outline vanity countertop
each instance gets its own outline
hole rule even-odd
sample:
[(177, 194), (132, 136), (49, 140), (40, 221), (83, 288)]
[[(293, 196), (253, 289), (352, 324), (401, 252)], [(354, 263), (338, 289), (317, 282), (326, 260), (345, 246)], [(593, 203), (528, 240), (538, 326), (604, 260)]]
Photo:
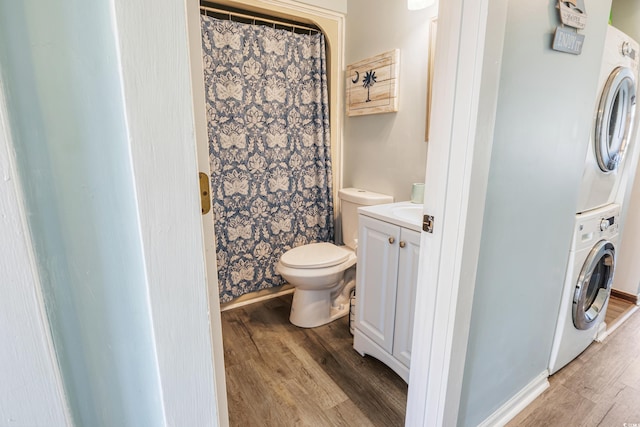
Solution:
[(421, 231), (422, 227), (423, 205), (406, 201), (387, 204), (362, 207), (358, 208), (358, 213), (364, 215), (419, 232)]

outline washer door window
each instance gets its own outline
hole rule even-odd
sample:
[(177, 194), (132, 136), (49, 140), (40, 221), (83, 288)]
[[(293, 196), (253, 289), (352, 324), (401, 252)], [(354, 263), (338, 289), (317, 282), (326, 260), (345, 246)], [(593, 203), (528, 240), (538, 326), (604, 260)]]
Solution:
[(603, 239), (592, 249), (584, 264), (577, 282), (573, 302), (573, 320), (575, 327), (581, 330), (585, 330), (590, 328), (595, 324), (594, 322), (603, 310), (608, 299), (614, 272), (615, 264), (615, 250), (613, 244)]
[(631, 136), (636, 106), (636, 83), (635, 78), (631, 70), (625, 67), (618, 67), (612, 73), (606, 83), (601, 97), (596, 119), (595, 140), (595, 149), (598, 165), (603, 172), (608, 173), (616, 170), (622, 160), (625, 149)]

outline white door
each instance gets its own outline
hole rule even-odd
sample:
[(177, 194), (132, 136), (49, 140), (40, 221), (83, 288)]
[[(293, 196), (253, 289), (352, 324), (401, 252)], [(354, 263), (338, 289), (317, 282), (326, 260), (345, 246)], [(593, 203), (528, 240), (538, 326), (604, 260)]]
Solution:
[[(215, 384), (219, 425), (224, 426), (228, 425), (228, 411), (221, 320), (215, 249), (214, 223), (213, 210), (210, 209), (202, 214), (203, 243), (205, 252), (206, 274), (209, 314), (211, 325), (210, 329), (215, 370)], [(187, 14), (189, 37), (190, 64), (196, 137), (196, 150), (198, 172), (206, 174), (206, 185), (200, 188), (202, 199), (208, 198), (211, 204), (209, 152), (209, 142), (207, 130), (207, 124), (203, 67), (202, 62), (202, 39), (200, 27), (200, 11), (198, 2), (189, 2), (187, 6)], [(207, 191), (207, 195), (203, 195), (203, 191)]]

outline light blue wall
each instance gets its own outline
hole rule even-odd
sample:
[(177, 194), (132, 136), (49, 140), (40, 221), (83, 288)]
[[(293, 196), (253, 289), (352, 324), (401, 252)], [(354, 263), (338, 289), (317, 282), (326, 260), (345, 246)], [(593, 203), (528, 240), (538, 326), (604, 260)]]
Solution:
[(90, 2), (75, 0), (56, 2), (0, 0), (0, 70), (6, 93), (19, 171), (25, 192), (27, 211), (56, 349), (73, 415), (78, 426), (159, 426), (164, 424), (145, 279), (128, 142), (126, 132), (116, 51), (116, 40), (112, 28), (110, 2)]
[(511, 0), (509, 4), (496, 123), (478, 268), (459, 416), (459, 425), (476, 426), (544, 371), (548, 364), (570, 247), (578, 193), (596, 100), (596, 93), (610, 1), (586, 0), (586, 6), (589, 17), (584, 50), (580, 57), (550, 50), (554, 28), (558, 23), (558, 13), (552, 1), (528, 2)]

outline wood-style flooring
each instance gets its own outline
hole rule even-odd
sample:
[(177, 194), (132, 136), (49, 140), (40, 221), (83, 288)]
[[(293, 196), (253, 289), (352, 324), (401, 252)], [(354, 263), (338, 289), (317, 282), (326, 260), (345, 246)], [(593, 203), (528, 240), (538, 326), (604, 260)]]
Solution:
[[(578, 358), (549, 378), (550, 387), (507, 425), (512, 427), (599, 426), (607, 427), (640, 426), (640, 311), (636, 311), (601, 343), (594, 342)], [(618, 309), (614, 308), (610, 316), (615, 316)], [(615, 318), (608, 319), (615, 323)]]
[[(353, 350), (347, 317), (319, 328), (301, 329), (289, 323), (288, 319), (292, 295), (288, 295), (223, 312), (222, 316), (230, 426), (403, 426), (406, 406), (407, 385), (390, 369), (374, 358), (361, 356)], [(634, 305), (614, 298), (610, 301), (606, 321), (608, 325), (616, 325), (618, 319), (629, 318), (601, 343), (595, 342), (576, 359), (549, 379), (551, 386), (509, 423), (509, 427), (601, 426), (605, 427), (640, 426), (640, 310), (628, 316)]]
[(223, 312), (222, 319), (230, 426), (314, 426), (404, 426), (407, 392), (407, 384), (385, 365), (373, 358), (360, 356), (352, 347), (352, 338), (348, 329), (348, 316), (321, 327), (306, 330), (290, 324), (288, 319), (292, 295), (287, 295)]
[(605, 318), (605, 322), (609, 329), (616, 328), (619, 322), (624, 321), (627, 314), (634, 310), (638, 309), (636, 305), (624, 299), (613, 296), (611, 296), (608, 305)]

